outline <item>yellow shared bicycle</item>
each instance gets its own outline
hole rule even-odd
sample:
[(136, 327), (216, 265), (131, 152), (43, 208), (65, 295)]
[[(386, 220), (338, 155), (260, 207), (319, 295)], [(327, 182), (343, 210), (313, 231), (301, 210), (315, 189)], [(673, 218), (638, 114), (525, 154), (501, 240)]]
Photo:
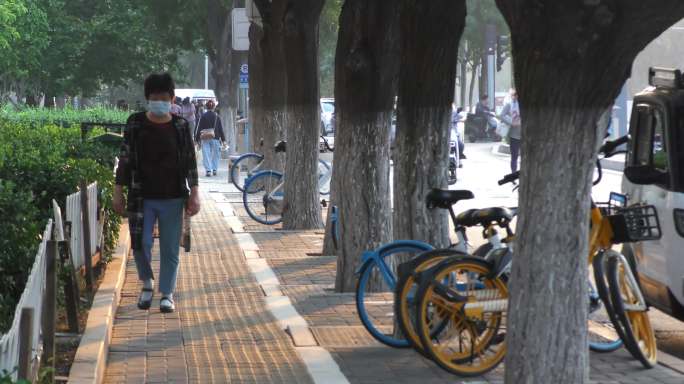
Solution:
[[(465, 376), (478, 376), (494, 368), (505, 358), (506, 348), (505, 339), (508, 305), (507, 274), (513, 258), (501, 256), (512, 251), (512, 247), (493, 250), (487, 258), (457, 255), (450, 257), (418, 274), (420, 285), (416, 293), (415, 326), (423, 351), (445, 370)], [(656, 239), (660, 237), (660, 228), (655, 207), (642, 205), (629, 207), (620, 207), (621, 195), (613, 194), (612, 199), (618, 202), (607, 206), (592, 203), (589, 264), (593, 264), (596, 285), (614, 330), (632, 355), (648, 368), (653, 367), (657, 360), (657, 351), (654, 333), (648, 318), (648, 309), (631, 266), (625, 257), (612, 249), (615, 244)], [(602, 152), (609, 158), (615, 148), (627, 140), (623, 138), (603, 145)], [(502, 182), (509, 182), (519, 178), (517, 173), (506, 177)], [(601, 168), (598, 164), (599, 178), (595, 184), (601, 180)]]

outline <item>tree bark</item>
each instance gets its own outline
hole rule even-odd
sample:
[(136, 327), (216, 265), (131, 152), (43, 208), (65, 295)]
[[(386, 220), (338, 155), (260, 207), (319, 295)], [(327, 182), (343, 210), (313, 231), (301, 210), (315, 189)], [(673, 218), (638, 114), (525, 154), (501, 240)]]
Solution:
[(449, 126), (459, 40), (465, 24), (466, 9), (464, 0), (435, 0), (429, 1), (403, 0), (400, 20), (401, 36), (401, 65), (399, 77), (398, 120), (395, 144), (394, 171), (394, 211), (393, 218), (395, 239), (412, 239), (426, 241), (438, 247), (449, 246), (447, 215), (444, 210), (428, 210), (424, 199), (431, 188), (447, 188)]
[(263, 154), (263, 150), (260, 146), (260, 139), (264, 136), (263, 115), (264, 91), (263, 86), (264, 72), (264, 55), (261, 42), (264, 34), (262, 27), (255, 23), (251, 23), (249, 31), (250, 47), (248, 54), (248, 65), (250, 74), (248, 78), (249, 84), (249, 109), (248, 118), (251, 130), (250, 139), (251, 151)]
[(261, 125), (259, 143), (263, 137), (263, 145), (260, 152), (264, 155), (264, 165), (261, 169), (272, 169), (284, 172), (285, 166), (285, 156), (281, 154), (276, 154), (274, 148), (276, 141), (286, 140), (285, 119), (285, 113), (287, 97), (287, 78), (284, 65), (285, 57), (283, 45), (283, 36), (282, 23), (285, 10), (286, 0), (255, 0), (261, 16), (263, 25), (260, 43), (260, 49), (263, 56), (262, 67), (262, 95), (261, 116), (254, 117)]
[(287, 104), (285, 122), (288, 140), (285, 173), (285, 198), (283, 212), (283, 229), (314, 229), (323, 227), (318, 185), (318, 164), (320, 121), (318, 61), (318, 31), (319, 19), (325, 0), (287, 0), (283, 21), (284, 39), (284, 49), (287, 54), (284, 61), (287, 79)]
[[(389, 141), (392, 112), (398, 72), (399, 43), (398, 36), (400, 0), (392, 0), (381, 2), (370, 0), (347, 0), (342, 7), (335, 63), (335, 77), (336, 131), (333, 174), (331, 190), (332, 200), (338, 207), (338, 234), (336, 290), (340, 292), (354, 291), (356, 282), (355, 271), (358, 267), (362, 251), (376, 247), (391, 240), (392, 231), (390, 190)], [(332, 228), (329, 220), (325, 238), (326, 249), (332, 249)]]
[(508, 351), (505, 377), (506, 383), (588, 383), (587, 316), (587, 285), (588, 221), (592, 170), (600, 135), (595, 123), (600, 115), (614, 100), (628, 76), (634, 57), (654, 38), (684, 15), (684, 4), (674, 0), (664, 0), (648, 4), (638, 0), (577, 2), (540, 2), (536, 0), (496, 0), (512, 31), (515, 81), (520, 99), (522, 122), (522, 165), (516, 257), (509, 285), (510, 293), (507, 333)]
[(230, 88), (231, 80), (231, 70), (233, 50), (232, 49), (232, 18), (231, 16), (232, 6), (225, 6), (221, 0), (211, 0), (207, 2), (208, 12), (207, 26), (211, 39), (211, 48), (208, 53), (208, 55), (212, 63), (212, 76), (215, 82), (215, 90), (218, 102), (218, 110), (223, 125), (226, 138), (232, 152), (235, 147), (234, 104), (235, 92)]
[(469, 107), (473, 105), (474, 97), (474, 90), (475, 82), (478, 77), (477, 70), (478, 70), (478, 66), (475, 61), (471, 67), (472, 69), (472, 73), (469, 88), (468, 105)]

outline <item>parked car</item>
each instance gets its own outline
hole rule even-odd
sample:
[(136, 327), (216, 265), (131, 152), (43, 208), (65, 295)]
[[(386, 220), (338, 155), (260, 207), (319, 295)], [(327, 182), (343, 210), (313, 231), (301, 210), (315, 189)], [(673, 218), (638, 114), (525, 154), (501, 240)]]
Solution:
[(208, 89), (175, 89), (175, 96), (180, 97), (182, 100), (189, 96), (192, 101), (201, 101), (205, 102), (211, 100), (218, 106), (218, 102), (214, 90)]
[(334, 126), (332, 120), (335, 109), (334, 98), (320, 98), (321, 120), (321, 135), (328, 136), (334, 135)]

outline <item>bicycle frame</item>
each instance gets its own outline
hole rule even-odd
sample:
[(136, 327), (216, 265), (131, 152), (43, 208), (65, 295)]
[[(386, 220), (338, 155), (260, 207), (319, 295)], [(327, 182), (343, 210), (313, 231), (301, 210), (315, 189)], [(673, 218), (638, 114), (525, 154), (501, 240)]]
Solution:
[(404, 246), (407, 251), (412, 251), (417, 247), (428, 249), (434, 248), (429, 244), (421, 241), (409, 240), (401, 240), (390, 243), (371, 251), (367, 251), (363, 252), (360, 265), (355, 274), (359, 276), (363, 268), (368, 263), (373, 262), (377, 264), (385, 281), (391, 289), (395, 289), (396, 281), (394, 275), (390, 268), (380, 255), (384, 253), (385, 249), (389, 247), (393, 248), (398, 246), (400, 251)]
[[(591, 266), (593, 259), (598, 252), (612, 248), (613, 229), (606, 216), (603, 215), (599, 207), (592, 201), (591, 216), (590, 247), (590, 251), (588, 261)], [(630, 311), (646, 311), (648, 308), (638, 283), (626, 258), (619, 252), (620, 261), (623, 267), (627, 282), (632, 290), (636, 295), (639, 303), (635, 305), (625, 305), (626, 309)]]

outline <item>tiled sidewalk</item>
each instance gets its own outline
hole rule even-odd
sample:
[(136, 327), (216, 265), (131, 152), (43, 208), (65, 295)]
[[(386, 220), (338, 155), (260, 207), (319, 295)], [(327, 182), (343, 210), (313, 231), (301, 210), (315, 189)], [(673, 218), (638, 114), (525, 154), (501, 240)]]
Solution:
[[(358, 319), (353, 293), (337, 293), (333, 291), (336, 263), (334, 257), (317, 255), (322, 245), (323, 232), (289, 232), (260, 227), (258, 231), (250, 234), (258, 246), (259, 257), (265, 258), (278, 278), (281, 292), (289, 298), (301, 316), (305, 318), (318, 344), (330, 352), (344, 374), (351, 383), (419, 383), (423, 384), (440, 383), (501, 383), (503, 379), (503, 365), (481, 378), (462, 378), (451, 375), (411, 350), (389, 348), (375, 341), (367, 332)], [(646, 371), (623, 349), (609, 354), (591, 354), (591, 378), (593, 383), (625, 384), (630, 383), (684, 383), (684, 375), (663, 366)], [(240, 214), (240, 202), (233, 202), (234, 212), (240, 217), (245, 231), (250, 232), (251, 220), (246, 214)], [(380, 306), (374, 310), (385, 313), (392, 310), (390, 305)]]
[[(263, 292), (252, 276), (236, 240), (213, 201), (203, 194), (201, 213), (193, 221), (193, 250), (189, 253), (182, 252), (176, 297), (177, 313), (161, 314), (158, 308), (158, 294), (150, 311), (137, 310), (136, 303), (140, 288), (132, 258), (130, 258), (121, 303), (116, 315), (105, 383), (311, 383), (306, 366), (302, 363), (294, 349), (291, 338), (280, 327), (266, 307)], [(158, 248), (154, 248), (154, 267), (158, 269)]]

